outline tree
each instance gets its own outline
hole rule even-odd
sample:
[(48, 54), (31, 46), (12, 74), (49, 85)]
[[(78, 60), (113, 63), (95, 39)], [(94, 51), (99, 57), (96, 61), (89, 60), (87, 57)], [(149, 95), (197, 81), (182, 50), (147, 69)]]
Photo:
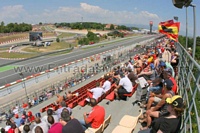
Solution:
[(112, 23), (110, 26), (110, 30), (114, 30), (114, 25)]
[(39, 22), (39, 25), (42, 25), (42, 22)]
[(196, 45), (199, 46), (200, 46), (200, 37), (199, 35), (196, 39)]
[(60, 38), (58, 37), (56, 38), (56, 42), (60, 43), (58, 42), (60, 42)]
[(5, 24), (3, 20), (1, 23), (1, 27), (3, 27)]

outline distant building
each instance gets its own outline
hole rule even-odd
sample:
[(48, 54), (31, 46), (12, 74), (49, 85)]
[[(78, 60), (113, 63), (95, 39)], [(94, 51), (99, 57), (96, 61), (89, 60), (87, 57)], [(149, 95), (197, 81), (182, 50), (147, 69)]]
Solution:
[[(112, 24), (108, 24), (105, 26), (105, 29), (110, 29), (110, 28)], [(114, 29), (115, 29), (119, 26), (117, 25), (115, 25), (113, 24), (114, 25)]]

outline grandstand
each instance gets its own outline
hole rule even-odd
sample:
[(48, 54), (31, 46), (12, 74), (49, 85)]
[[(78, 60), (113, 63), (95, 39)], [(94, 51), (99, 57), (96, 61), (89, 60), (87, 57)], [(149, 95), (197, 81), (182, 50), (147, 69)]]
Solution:
[[(166, 63), (166, 61), (170, 58), (169, 55), (162, 58), (162, 54), (165, 50), (171, 53), (175, 50), (178, 54), (176, 55), (183, 55), (178, 57), (179, 59), (178, 63), (171, 70), (175, 72), (174, 79), (175, 77), (178, 87), (177, 93), (182, 96), (184, 101), (186, 101), (186, 105), (187, 109), (185, 109), (179, 131), (182, 132), (190, 131), (191, 132), (199, 132), (198, 102), (199, 102), (197, 97), (199, 93), (200, 67), (190, 55), (180, 44), (176, 43), (172, 43), (165, 37), (154, 41), (153, 45), (145, 51), (139, 55), (135, 55), (133, 58), (135, 59), (135, 64), (138, 60), (142, 60), (143, 64), (142, 66), (134, 64), (130, 65), (137, 65), (134, 69), (135, 74), (140, 74), (141, 71), (144, 75), (139, 77), (144, 77), (148, 84), (141, 82), (141, 80), (137, 80), (135, 85), (133, 86), (132, 90), (129, 94), (125, 94), (127, 100), (122, 100), (114, 99), (113, 94), (114, 96), (114, 89), (116, 89), (117, 85), (116, 83), (112, 83), (111, 89), (97, 99), (99, 105), (103, 106), (106, 112), (105, 119), (111, 114), (111, 120), (109, 124), (104, 130), (102, 125), (102, 132), (107, 133), (119, 133), (138, 132), (142, 126), (138, 121), (140, 115), (146, 111), (145, 107), (144, 109), (139, 106), (141, 101), (146, 101), (147, 89), (151, 84), (150, 78), (145, 78), (149, 76), (143, 76), (151, 69), (156, 68), (160, 69), (161, 65), (161, 61)], [(79, 96), (74, 96), (70, 99), (65, 100), (66, 104), (72, 109), (72, 116), (79, 120), (83, 119), (83, 113), (91, 111), (91, 107), (87, 104), (86, 98), (88, 97), (87, 93), (87, 89), (91, 89), (95, 87), (96, 82), (104, 82), (104, 80), (101, 76), (105, 74), (110, 74), (107, 72), (102, 72), (104, 73), (99, 73), (74, 87), (70, 88), (73, 94), (79, 93)], [(60, 106), (54, 104), (57, 98), (55, 96), (52, 98), (44, 101), (39, 104), (28, 109), (27, 111), (31, 110), (35, 114), (40, 112), (42, 116), (46, 115), (46, 111), (51, 108), (56, 111)], [(61, 91), (60, 95), (65, 95), (65, 91)], [(159, 58), (158, 65), (154, 61)], [(128, 62), (131, 63), (128, 59), (122, 63)], [(110, 80), (111, 82), (113, 78), (111, 75)], [(3, 122), (0, 126), (5, 126)], [(195, 122), (197, 125), (193, 127), (192, 124), (195, 125)], [(196, 115), (189, 115), (193, 113)], [(174, 54), (171, 56), (175, 56)]]

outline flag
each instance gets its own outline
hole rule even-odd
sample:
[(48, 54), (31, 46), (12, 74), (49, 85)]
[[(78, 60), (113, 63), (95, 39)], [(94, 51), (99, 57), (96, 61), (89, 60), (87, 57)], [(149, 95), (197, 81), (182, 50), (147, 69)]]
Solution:
[(180, 22), (172, 23), (174, 21), (172, 20), (173, 21), (160, 22), (158, 27), (159, 31), (159, 33), (161, 33), (167, 35), (167, 37), (175, 41), (178, 41), (178, 35), (180, 26)]
[(169, 20), (167, 21), (158, 23), (161, 24), (171, 24), (175, 22), (173, 20)]

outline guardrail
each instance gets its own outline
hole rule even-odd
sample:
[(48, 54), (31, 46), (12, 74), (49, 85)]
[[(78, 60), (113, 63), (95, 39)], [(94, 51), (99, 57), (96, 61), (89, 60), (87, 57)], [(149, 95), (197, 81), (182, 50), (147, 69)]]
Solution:
[(184, 48), (181, 44), (178, 43), (176, 44), (178, 52), (180, 53), (178, 71), (179, 71), (178, 78), (179, 94), (182, 95), (183, 98), (186, 102), (186, 109), (184, 113), (182, 127), (181, 132), (184, 133), (188, 132), (192, 133), (196, 133), (200, 132), (200, 66)]

